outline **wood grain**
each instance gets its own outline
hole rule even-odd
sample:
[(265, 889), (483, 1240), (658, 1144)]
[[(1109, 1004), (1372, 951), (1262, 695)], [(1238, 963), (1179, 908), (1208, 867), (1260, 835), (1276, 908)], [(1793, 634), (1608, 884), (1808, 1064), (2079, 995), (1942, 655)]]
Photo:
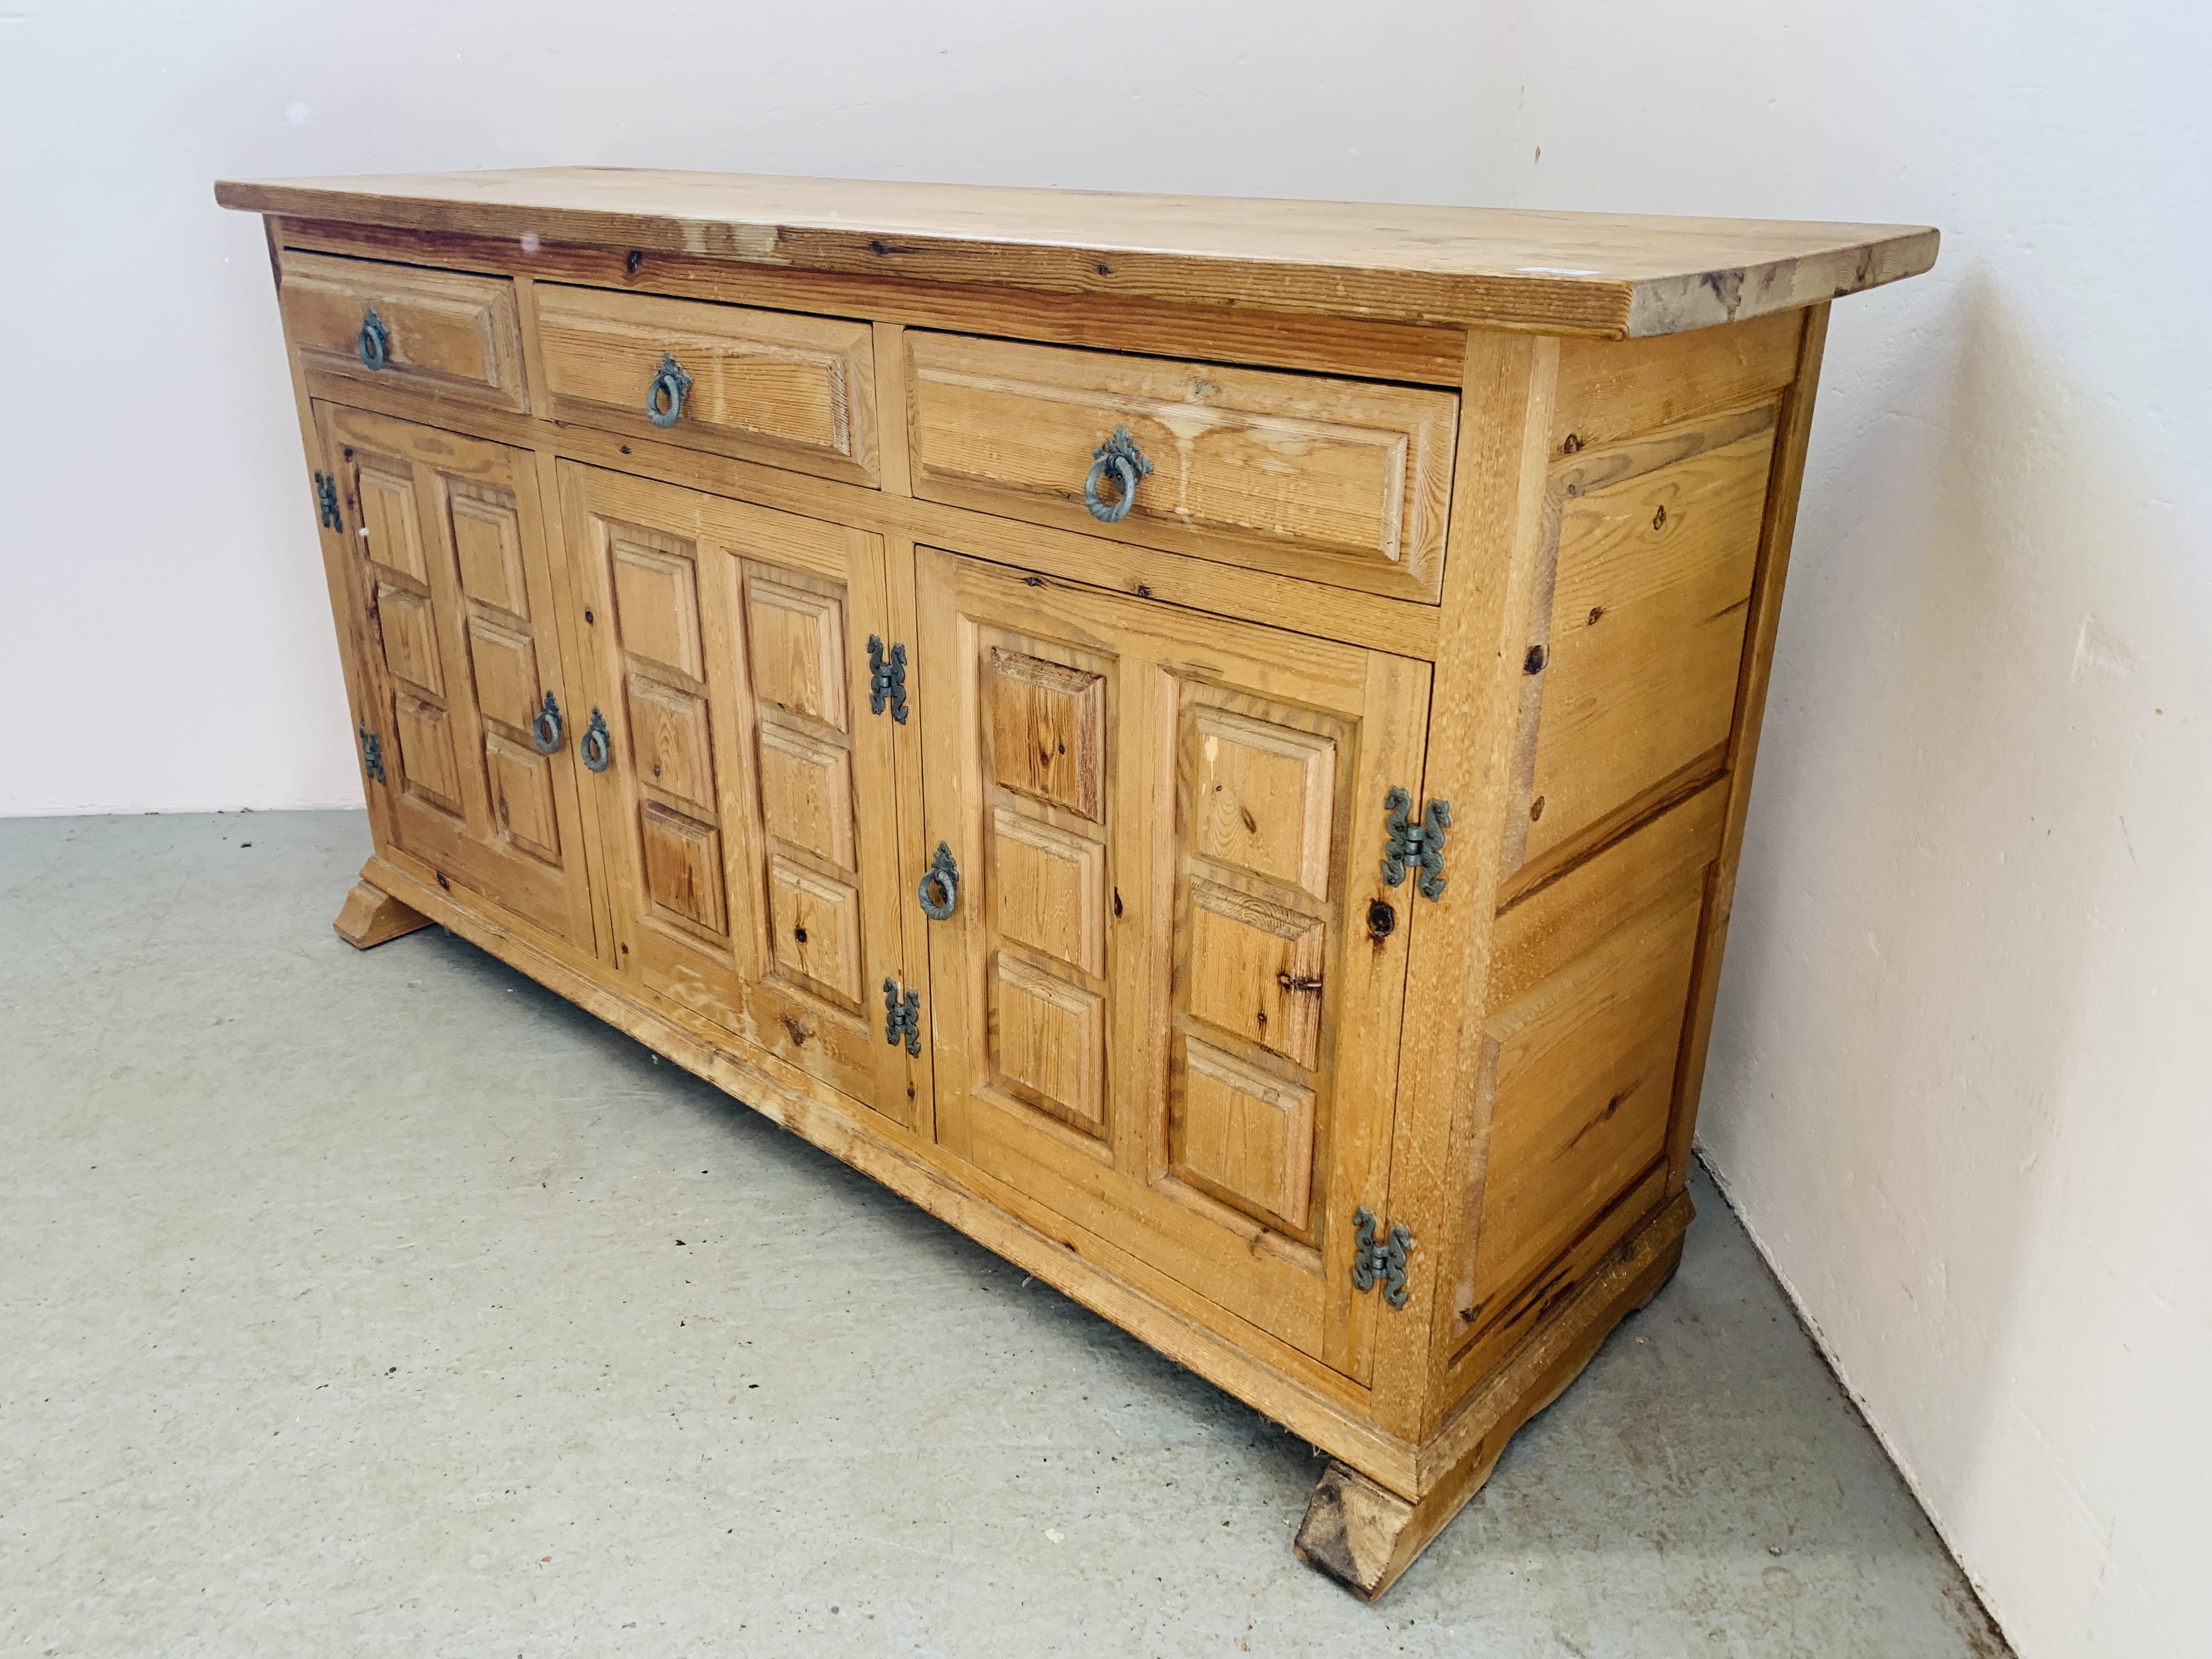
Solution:
[[(981, 283), (951, 285), (878, 274), (802, 271), (672, 252), (540, 240), (533, 246), (463, 232), (405, 229), (370, 224), (271, 218), (283, 246), (473, 270), (507, 272), (611, 289), (877, 319), (878, 328), (917, 327), (1006, 337), (1161, 356), (1181, 356), (1455, 388), (1464, 357), (1464, 336), (1450, 326), (1405, 325), (1353, 316), (1280, 313), (1111, 295), (1045, 293)], [(878, 337), (878, 380), (887, 387), (902, 383)]]
[(1693, 1212), (1686, 1194), (1679, 1194), (1607, 1255), (1603, 1267), (1566, 1295), (1422, 1451), (1416, 1499), (1373, 1474), (1339, 1465), (1325, 1471), (1311, 1498), (1294, 1547), (1299, 1556), (1370, 1603), (1382, 1597), (1486, 1481), (1515, 1432), (1555, 1399), (1589, 1363), (1618, 1322), (1654, 1297), (1679, 1267), (1685, 1233)]
[[(538, 331), (554, 415), (614, 431), (720, 452), (873, 486), (878, 479), (872, 330), (865, 323), (540, 283), (537, 295)], [(667, 356), (691, 377), (672, 425), (661, 427), (647, 412), (647, 393)]]
[(218, 183), (220, 205), (266, 214), (683, 252), (814, 270), (888, 272), (942, 283), (987, 282), (1016, 287), (1618, 337), (1664, 334), (1803, 307), (1918, 273), (1934, 263), (1939, 238), (1927, 228), (1139, 195), (609, 168), (547, 168)]
[(428, 418), (549, 455), (929, 544), (956, 544), (980, 556), (1036, 572), (1041, 578), (1100, 587), (1296, 631), (1313, 630), (1324, 617), (1327, 637), (1422, 659), (1434, 655), (1437, 634), (1437, 607), (1005, 519), (934, 502), (886, 496), (881, 492), (718, 454), (487, 410), (473, 412), (391, 388), (314, 374), (307, 379), (310, 397), (404, 417)]
[[(283, 189), (270, 237), (310, 468), (338, 474), (341, 523), (321, 534), (356, 725), (381, 734), (386, 778), (368, 790), (377, 848), (337, 925), (362, 946), (438, 920), (1060, 1285), (1331, 1451), (1299, 1548), (1365, 1595), (1381, 1593), (1488, 1474), (1502, 1447), (1680, 1258), (1686, 1170), (1829, 296), (1925, 265), (1933, 233), (1127, 198), (562, 171)], [(1385, 796), (1452, 804), (1444, 885), (1431, 897), (1384, 880)], [(1088, 452), (1124, 424), (1157, 465), (1127, 520), (1101, 526), (1079, 502)], [(1411, 1231), (1402, 1308), (1356, 1285), (1352, 1215)], [(645, 419), (641, 383), (667, 351), (695, 376), (684, 416), (665, 430)], [(872, 708), (871, 641), (907, 648), (907, 720)], [(940, 842), (962, 875), (951, 916), (932, 922), (909, 901)], [(374, 373), (351, 350), (371, 296), (409, 349)], [(884, 1028), (884, 986), (916, 1012), (919, 1054)], [(609, 738), (605, 773), (575, 768), (575, 738), (595, 719)], [(550, 691), (566, 728), (549, 757), (530, 726)]]
[(365, 950), (432, 925), (430, 919), (362, 879), (350, 888), (333, 925), (339, 935), (358, 949)]
[(1771, 400), (1796, 375), (1803, 314), (1790, 310), (1744, 322), (1643, 341), (1565, 340), (1561, 343), (1559, 386), (1553, 413), (1551, 453), (1560, 459), (1655, 430)]
[[(1434, 600), (1440, 586), (1456, 401), (1448, 393), (915, 331), (906, 338), (915, 490), (927, 498), (1402, 598)], [(1133, 508), (1118, 523), (1102, 523), (1085, 506), (1085, 486), (1097, 448), (1125, 431), (1152, 470), (1137, 482)], [(1118, 485), (1101, 479), (1101, 495), (1117, 497)]]
[(1680, 1192), (1686, 1183), (1700, 1095), (1768, 684), (1830, 312), (1824, 303), (1807, 312), (1796, 378), (1779, 413), (1745, 650), (1729, 740), (1729, 798), (1722, 846), (1710, 882), (1668, 1152), (1669, 1189)]
[[(430, 389), (456, 399), (517, 410), (528, 408), (514, 285), (511, 280), (285, 250), (279, 258), (280, 305), (288, 336), (305, 362), (319, 371)], [(385, 367), (372, 370), (361, 356), (359, 339), (371, 310), (388, 331)]]
[(1508, 834), (1507, 873), (1544, 854), (1727, 740), (1742, 658), (1747, 608), (1765, 514), (1774, 411), (1763, 407), (1586, 452), (1555, 465), (1547, 488), (1546, 570), (1524, 663), (1519, 744), (1524, 784)]

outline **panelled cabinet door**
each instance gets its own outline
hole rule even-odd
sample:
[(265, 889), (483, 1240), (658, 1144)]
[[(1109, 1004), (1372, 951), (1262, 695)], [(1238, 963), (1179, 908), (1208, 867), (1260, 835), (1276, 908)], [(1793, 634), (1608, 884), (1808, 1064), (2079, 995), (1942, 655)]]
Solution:
[(951, 915), (928, 924), (936, 1021), (939, 1139), (996, 1179), (1091, 1231), (1131, 1276), (1182, 1304), (1200, 1297), (1322, 1364), (1364, 1381), (1380, 1301), (1352, 1288), (1354, 1212), (1383, 1213), (1413, 890), (1382, 884), (1388, 790), (1420, 778), (1429, 673), (1422, 663), (1061, 584), (933, 550), (917, 550), (927, 843), (945, 842), (960, 875)]
[(872, 714), (867, 639), (884, 628), (880, 538), (866, 532), (568, 462), (560, 463), (562, 515), (596, 680), (589, 720), (603, 727), (605, 771), (591, 781), (607, 852), (617, 966), (637, 982), (912, 1127), (927, 1120), (927, 1009), (914, 1038), (887, 1030), (884, 980), (903, 988), (890, 710)]
[(534, 471), (526, 453), (452, 433), (331, 405), (317, 405), (325, 453), (335, 464), (356, 599), (367, 618), (363, 686), (371, 708), (360, 741), (376, 744), (368, 793), (380, 842), (428, 866), (445, 884), (458, 884), (588, 952), (596, 949), (573, 748), (574, 701), (562, 680), (555, 592)]

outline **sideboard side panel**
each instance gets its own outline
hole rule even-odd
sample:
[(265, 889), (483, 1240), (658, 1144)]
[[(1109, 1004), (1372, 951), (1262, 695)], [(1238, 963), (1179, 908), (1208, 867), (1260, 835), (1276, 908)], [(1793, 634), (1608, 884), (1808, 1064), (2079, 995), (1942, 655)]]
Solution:
[(1668, 1191), (1671, 1195), (1686, 1186), (1766, 695), (1831, 307), (1825, 301), (1806, 310), (1794, 381), (1781, 404), (1746, 647), (1729, 749), (1729, 805), (1720, 853), (1711, 873), (1692, 985), (1688, 1019), (1678, 1071), (1668, 1145)]

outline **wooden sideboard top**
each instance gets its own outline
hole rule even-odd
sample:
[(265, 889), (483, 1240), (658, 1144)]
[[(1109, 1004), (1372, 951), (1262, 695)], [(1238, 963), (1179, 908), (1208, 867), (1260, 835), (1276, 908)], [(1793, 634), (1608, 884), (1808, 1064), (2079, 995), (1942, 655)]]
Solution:
[(1913, 226), (1631, 216), (1417, 205), (1375, 205), (595, 167), (544, 168), (217, 183), (222, 206), (291, 217), (555, 242), (609, 244), (785, 266), (1421, 322), (1512, 327), (1567, 334), (1636, 338), (1678, 332), (1830, 300), (1926, 271), (1937, 257), (1938, 231)]

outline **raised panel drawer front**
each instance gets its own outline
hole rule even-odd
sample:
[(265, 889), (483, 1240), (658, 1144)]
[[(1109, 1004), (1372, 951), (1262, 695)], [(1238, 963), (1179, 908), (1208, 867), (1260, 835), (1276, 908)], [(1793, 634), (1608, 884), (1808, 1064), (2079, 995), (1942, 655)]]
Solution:
[(288, 250), (283, 252), (280, 301), (287, 333), (308, 368), (370, 381), (399, 384), (449, 398), (515, 410), (527, 408), (515, 295), (510, 279)]
[[(907, 337), (915, 494), (960, 506), (1431, 604), (1439, 598), (1458, 398), (1443, 391), (916, 331)], [(1103, 517), (1121, 508), (1121, 471), (1098, 453), (1120, 431), (1136, 447), (1134, 500), (1118, 520)]]
[(556, 417), (872, 486), (878, 482), (872, 329), (860, 321), (544, 283), (537, 289), (538, 326)]
[[(1151, 1272), (1356, 1381), (1366, 1376), (1376, 1299), (1353, 1294), (1352, 1216), (1383, 1205), (1413, 901), (1381, 878), (1389, 789), (1420, 774), (1429, 672), (1422, 663), (1079, 588), (924, 548), (918, 552), (922, 725), (927, 842), (946, 842), (961, 873), (957, 904), (930, 927), (940, 1144), (1085, 1228)], [(1370, 925), (1375, 905), (1391, 906), (1392, 926)]]

